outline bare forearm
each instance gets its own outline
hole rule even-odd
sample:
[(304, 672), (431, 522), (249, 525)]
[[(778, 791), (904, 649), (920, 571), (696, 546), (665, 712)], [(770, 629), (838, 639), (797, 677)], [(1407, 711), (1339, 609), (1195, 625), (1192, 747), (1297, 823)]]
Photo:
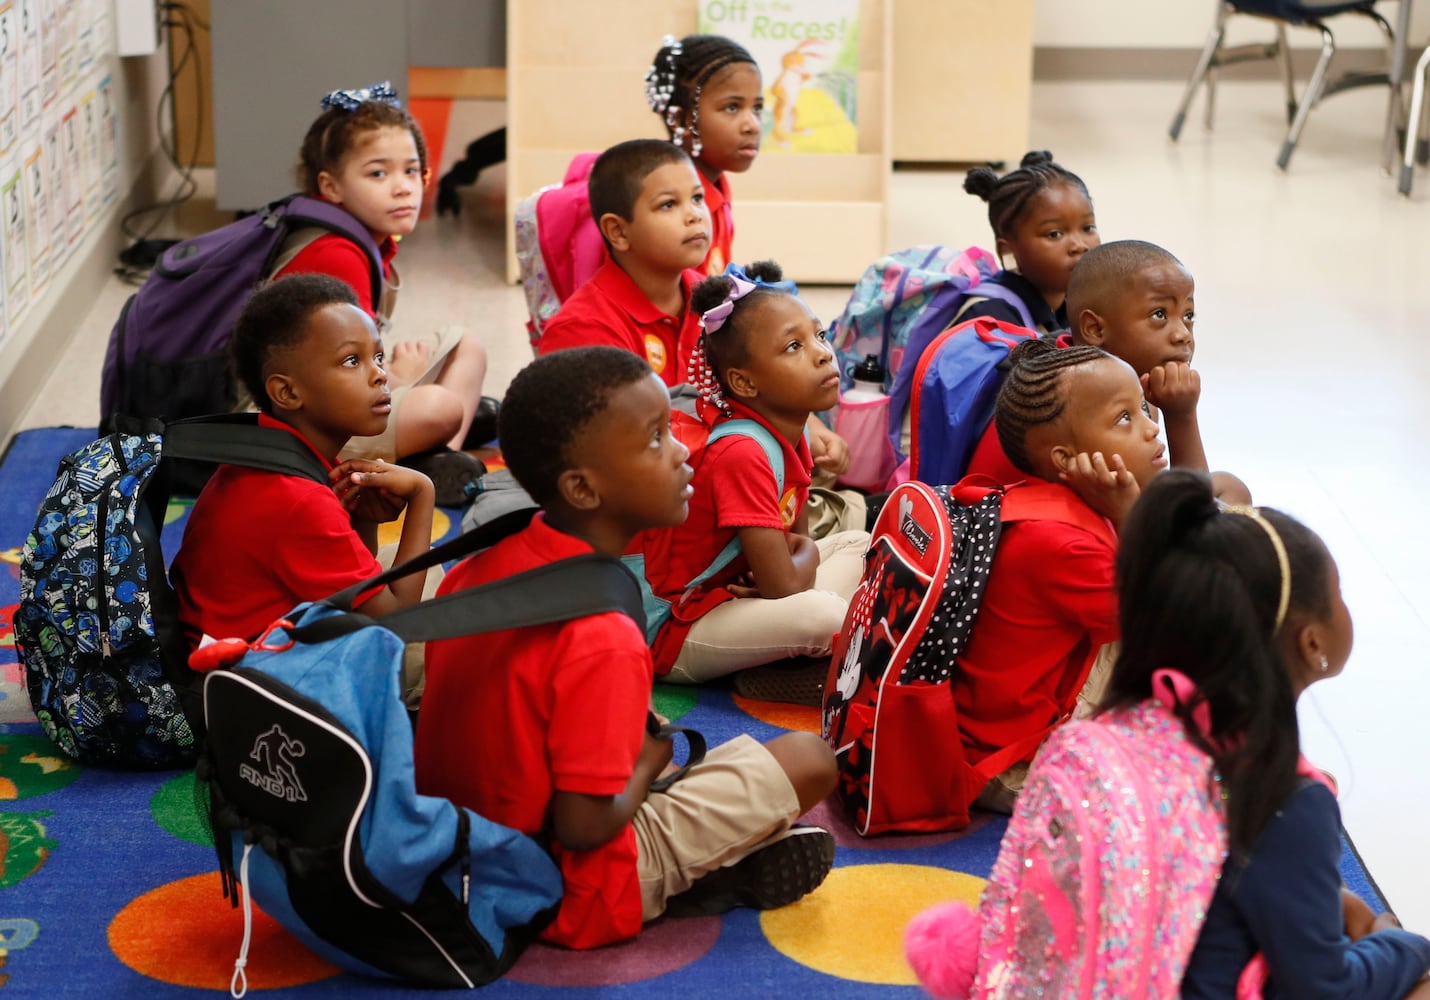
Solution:
[(1173, 467), (1195, 471), (1208, 472), (1209, 468), (1199, 428), (1199, 424), (1195, 410), (1176, 416), (1164, 412), (1168, 448), (1170, 456), (1170, 463)]

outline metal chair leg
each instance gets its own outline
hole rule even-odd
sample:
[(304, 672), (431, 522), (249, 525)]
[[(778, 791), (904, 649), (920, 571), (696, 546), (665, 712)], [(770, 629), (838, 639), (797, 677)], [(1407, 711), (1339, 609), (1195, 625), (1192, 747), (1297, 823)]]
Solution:
[(1408, 197), (1411, 191), (1419, 131), (1422, 125), (1421, 118), (1424, 109), (1427, 78), (1430, 73), (1430, 47), (1426, 47), (1414, 70), (1413, 86), (1407, 123), (1404, 150), (1404, 157), (1400, 172), (1399, 189), (1400, 194)]
[(1294, 120), (1297, 109), (1297, 103), (1294, 86), (1292, 61), (1285, 22), (1278, 22), (1276, 28), (1277, 32), (1276, 47), (1278, 51), (1281, 74), (1286, 94), (1287, 122), (1289, 126)]
[[(1216, 15), (1214, 23), (1169, 129), (1171, 141), (1178, 141), (1187, 113), (1198, 89), (1204, 81), (1208, 81), (1208, 101), (1210, 105), (1214, 83), (1208, 80), (1208, 74), (1224, 39), (1228, 5), (1222, 0), (1216, 0)], [(1206, 128), (1211, 129), (1210, 111), (1206, 120)]]
[(1335, 44), (1333, 34), (1323, 25), (1315, 25), (1322, 32), (1322, 43), (1321, 54), (1303, 94), (1295, 117), (1291, 124), (1277, 160), (1277, 166), (1284, 171), (1288, 165), (1310, 112), (1319, 99), (1324, 88), (1329, 65), (1335, 53)]

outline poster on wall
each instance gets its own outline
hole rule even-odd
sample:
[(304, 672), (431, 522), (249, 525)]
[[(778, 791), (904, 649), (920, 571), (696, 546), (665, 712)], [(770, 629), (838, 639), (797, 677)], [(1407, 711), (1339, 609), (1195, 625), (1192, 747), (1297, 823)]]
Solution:
[(98, 4), (91, 4), (89, 0), (69, 0), (71, 15), (75, 25), (76, 53), (76, 72), (82, 79), (93, 67), (96, 56), (96, 39), (94, 18)]
[(857, 153), (857, 90), (859, 55), (859, 0), (700, 0), (698, 32), (723, 35), (737, 41), (749, 51), (761, 69), (765, 103), (762, 151), (809, 153), (820, 152)]
[(8, 325), (13, 328), (29, 306), (30, 295), (27, 283), (28, 254), (25, 242), (25, 218), (21, 167), (16, 157), (0, 161), (0, 216), (0, 237), (4, 244), (3, 268)]
[(41, 108), (50, 108), (59, 96), (58, 47), (58, 24), (60, 0), (36, 0), (40, 7), (40, 42)]
[(61, 141), (63, 161), (63, 201), (66, 224), (66, 241), (72, 249), (82, 238), (85, 228), (82, 139), (80, 133), (78, 106), (71, 106), (61, 117)]
[(29, 262), (29, 283), (32, 299), (38, 297), (49, 277), (49, 247), (51, 231), (47, 193), (47, 182), (42, 145), (38, 140), (24, 161), (23, 174), (25, 225), (25, 240)]
[(18, 0), (20, 36), (19, 65), (19, 129), (22, 136), (29, 135), (37, 129), (41, 102), (40, 94), (41, 66), (40, 0)]
[(78, 105), (80, 128), (80, 157), (84, 213), (87, 224), (93, 222), (98, 216), (101, 203), (101, 167), (99, 147), (99, 113), (97, 89), (91, 88), (83, 94)]
[(57, 0), (57, 15), (56, 20), (59, 78), (59, 92), (62, 97), (71, 92), (78, 78), (76, 54), (76, 0)]
[(100, 165), (102, 204), (107, 206), (118, 197), (119, 176), (118, 119), (115, 108), (115, 95), (111, 76), (106, 76), (98, 83), (99, 105), (99, 161)]
[(46, 116), (44, 120), (42, 161), (45, 174), (45, 189), (49, 220), (49, 265), (51, 274), (56, 274), (69, 255), (68, 228), (64, 195), (64, 161), (62, 139), (62, 122), (58, 111)]
[(3, 0), (0, 4), (0, 154), (12, 150), (18, 141), (19, 59), (19, 39), (15, 6), (12, 0)]

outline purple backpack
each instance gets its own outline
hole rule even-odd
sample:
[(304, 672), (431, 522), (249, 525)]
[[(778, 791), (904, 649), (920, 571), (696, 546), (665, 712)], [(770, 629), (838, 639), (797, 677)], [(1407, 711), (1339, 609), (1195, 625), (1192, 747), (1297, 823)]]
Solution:
[(372, 234), (350, 214), (336, 205), (302, 195), (292, 195), (224, 227), (174, 245), (164, 253), (141, 288), (127, 300), (111, 333), (102, 370), (100, 407), (102, 422), (117, 413), (170, 420), (231, 410), (237, 401), (226, 349), (237, 317), (250, 295), (269, 278), (288, 238), (296, 230), (315, 226), (348, 238), (365, 250), (372, 268), (372, 302), (381, 301), (384, 265)]

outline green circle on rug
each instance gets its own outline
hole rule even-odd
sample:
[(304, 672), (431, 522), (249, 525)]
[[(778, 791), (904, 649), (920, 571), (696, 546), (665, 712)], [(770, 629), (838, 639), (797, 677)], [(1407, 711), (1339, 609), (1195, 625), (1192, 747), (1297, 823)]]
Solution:
[(676, 721), (694, 708), (698, 700), (698, 689), (683, 685), (656, 683), (653, 688), (653, 703), (656, 712), (670, 721)]
[(213, 847), (213, 840), (208, 823), (201, 811), (207, 811), (207, 788), (198, 786), (194, 772), (190, 771), (179, 775), (162, 785), (153, 795), (150, 802), (151, 813), (159, 826), (180, 839), (205, 847)]
[(73, 782), (82, 770), (76, 763), (66, 756), (45, 736), (8, 733), (0, 736), (0, 803), (32, 798), (63, 788)]

